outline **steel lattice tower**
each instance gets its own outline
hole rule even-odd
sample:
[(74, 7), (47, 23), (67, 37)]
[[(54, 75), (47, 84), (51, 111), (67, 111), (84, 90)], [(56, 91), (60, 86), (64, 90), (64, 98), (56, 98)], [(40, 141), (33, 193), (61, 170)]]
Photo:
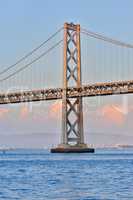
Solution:
[(82, 102), (82, 98), (80, 97), (72, 99), (69, 99), (66, 92), (68, 87), (81, 87), (81, 67), (80, 46), (80, 25), (69, 24), (65, 23), (64, 26), (64, 67), (63, 86), (63, 90), (62, 111), (62, 143), (65, 144), (69, 144), (73, 143), (78, 144), (82, 144), (84, 143), (83, 132), (83, 117)]
[(72, 22), (71, 24), (65, 23), (64, 26), (64, 58), (63, 79), (63, 86), (62, 107), (62, 130), (61, 143), (57, 148), (50, 150), (53, 152), (91, 152), (95, 149), (88, 148), (84, 143), (83, 124), (83, 114), (82, 101), (82, 97), (72, 98), (67, 97), (67, 91), (69, 87), (75, 87), (80, 88), (82, 84), (81, 75), (81, 59), (80, 38), (80, 25), (74, 25)]

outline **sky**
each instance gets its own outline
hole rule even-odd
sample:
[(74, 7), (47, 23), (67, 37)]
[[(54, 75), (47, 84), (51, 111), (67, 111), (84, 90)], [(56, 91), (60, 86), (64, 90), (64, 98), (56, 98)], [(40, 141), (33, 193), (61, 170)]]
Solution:
[[(133, 44), (133, 29), (132, 24), (133, 14), (132, 10), (133, 6), (133, 0), (128, 0), (124, 1), (120, 0), (77, 0), (70, 1), (60, 0), (53, 1), (51, 0), (11, 0), (0, 0), (0, 7), (0, 70), (13, 63), (20, 57), (24, 55), (43, 41), (59, 28), (63, 26), (64, 22), (69, 22), (80, 23), (82, 27), (108, 36), (114, 38)], [(55, 101), (53, 102), (42, 102), (29, 104), (11, 105), (0, 106), (0, 147), (43, 147), (52, 145), (58, 143), (60, 139), (61, 129), (61, 101)], [(86, 142), (97, 145), (108, 144), (125, 143), (132, 144), (133, 138), (132, 130), (133, 130), (132, 120), (133, 114), (132, 95), (127, 95), (123, 96), (94, 98), (88, 98), (84, 100), (84, 125)], [(61, 81), (61, 77), (58, 79), (58, 70), (54, 70), (55, 76), (51, 70), (50, 73), (50, 77)]]

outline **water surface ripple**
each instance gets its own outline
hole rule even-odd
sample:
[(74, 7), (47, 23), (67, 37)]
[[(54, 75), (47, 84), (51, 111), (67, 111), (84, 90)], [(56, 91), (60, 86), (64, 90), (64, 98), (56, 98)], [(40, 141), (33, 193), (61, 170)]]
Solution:
[(133, 150), (96, 150), (96, 154), (52, 154), (45, 150), (22, 150), (8, 151), (5, 153), (0, 152), (0, 200), (133, 200)]

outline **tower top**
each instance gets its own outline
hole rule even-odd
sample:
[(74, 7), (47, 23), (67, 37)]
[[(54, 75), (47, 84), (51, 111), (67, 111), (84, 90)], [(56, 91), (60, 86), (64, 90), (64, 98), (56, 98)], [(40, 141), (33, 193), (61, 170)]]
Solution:
[(64, 29), (76, 30), (75, 31), (78, 29), (80, 29), (80, 24), (74, 24), (73, 22), (69, 23), (65, 22), (64, 25)]

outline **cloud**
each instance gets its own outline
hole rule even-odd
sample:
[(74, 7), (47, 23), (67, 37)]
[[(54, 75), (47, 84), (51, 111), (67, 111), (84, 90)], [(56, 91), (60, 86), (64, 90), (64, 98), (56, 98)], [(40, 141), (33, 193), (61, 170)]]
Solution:
[(20, 110), (20, 117), (23, 119), (27, 118), (29, 113), (29, 111), (28, 106), (25, 105), (21, 107)]
[(0, 108), (0, 118), (5, 118), (3, 117), (7, 116), (7, 114), (11, 111), (7, 108)]
[(119, 126), (123, 125), (123, 124), (125, 120), (125, 116), (124, 111), (122, 107), (118, 105), (114, 105), (113, 104), (109, 105), (106, 105), (101, 108), (100, 107), (100, 112), (103, 119), (104, 119), (105, 123), (112, 123)]
[[(97, 123), (99, 124), (99, 120), (100, 118), (100, 123), (104, 124), (108, 126), (113, 124), (117, 126), (122, 126), (124, 123), (126, 119), (126, 115), (129, 114), (125, 112), (125, 108), (124, 107), (117, 104), (108, 104), (101, 107), (96, 110), (95, 114), (88, 111), (86, 117), (87, 119), (89, 115), (89, 119), (90, 117), (96, 124), (96, 116), (98, 116), (98, 120)], [(61, 101), (57, 101), (50, 106), (49, 118), (54, 119), (60, 119), (61, 115), (62, 103)], [(131, 109), (129, 106), (129, 110), (131, 113)]]
[(59, 119), (60, 117), (60, 113), (62, 106), (62, 102), (61, 101), (57, 101), (51, 105), (50, 108), (49, 117), (55, 119)]

